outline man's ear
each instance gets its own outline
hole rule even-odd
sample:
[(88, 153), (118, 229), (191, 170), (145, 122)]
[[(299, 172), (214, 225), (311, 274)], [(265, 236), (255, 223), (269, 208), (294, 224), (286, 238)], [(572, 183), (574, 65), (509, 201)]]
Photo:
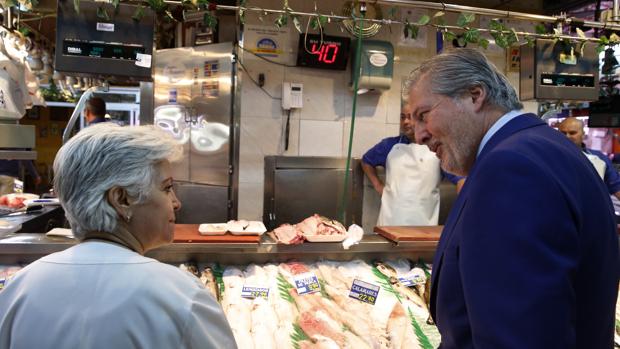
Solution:
[(129, 211), (130, 201), (127, 191), (123, 188), (116, 186), (108, 190), (106, 193), (108, 203), (110, 204), (121, 217), (125, 217)]
[(469, 89), (469, 91), (470, 95), (473, 106), (475, 112), (479, 112), (482, 108), (484, 105), (487, 95), (486, 90), (480, 86), (474, 86)]

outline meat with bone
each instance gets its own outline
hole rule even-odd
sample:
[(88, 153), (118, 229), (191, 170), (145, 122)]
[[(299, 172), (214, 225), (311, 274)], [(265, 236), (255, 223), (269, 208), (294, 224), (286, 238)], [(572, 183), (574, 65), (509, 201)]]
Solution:
[(301, 244), (304, 240), (304, 238), (300, 231), (294, 226), (289, 224), (284, 224), (277, 228), (273, 231), (278, 241), (284, 244)]

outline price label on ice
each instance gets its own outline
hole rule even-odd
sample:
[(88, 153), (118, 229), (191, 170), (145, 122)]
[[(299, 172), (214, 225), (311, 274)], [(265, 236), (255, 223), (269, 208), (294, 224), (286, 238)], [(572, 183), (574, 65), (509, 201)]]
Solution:
[(318, 279), (316, 275), (312, 273), (304, 273), (295, 276), (294, 278), (295, 286), (299, 295), (308, 294), (312, 293), (319, 292), (321, 288)]
[(241, 297), (246, 298), (252, 299), (261, 298), (267, 300), (269, 295), (269, 288), (260, 287), (248, 286), (243, 286), (241, 294)]
[(426, 280), (425, 281), (425, 277), (417, 274), (410, 273), (403, 276), (399, 276), (398, 279), (402, 285), (410, 287), (420, 284), (424, 284)]
[(349, 295), (349, 297), (356, 299), (362, 302), (368, 303), (374, 305), (377, 299), (380, 288), (381, 287), (356, 279), (353, 282)]

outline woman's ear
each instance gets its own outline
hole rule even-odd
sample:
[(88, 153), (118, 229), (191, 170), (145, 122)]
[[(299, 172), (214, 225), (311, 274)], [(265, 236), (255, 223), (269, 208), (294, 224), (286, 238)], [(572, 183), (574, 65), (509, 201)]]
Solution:
[(110, 204), (121, 217), (125, 217), (128, 212), (130, 203), (127, 191), (123, 188), (116, 186), (108, 190), (106, 193), (108, 203)]

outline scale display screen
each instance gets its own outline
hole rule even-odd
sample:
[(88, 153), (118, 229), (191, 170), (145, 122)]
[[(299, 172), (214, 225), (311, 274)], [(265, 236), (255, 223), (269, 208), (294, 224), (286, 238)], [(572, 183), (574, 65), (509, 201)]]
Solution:
[(556, 86), (579, 87), (595, 87), (595, 79), (594, 75), (586, 74), (581, 75), (573, 74), (564, 74), (558, 73), (554, 74), (548, 73), (541, 73), (541, 85), (546, 86)]
[(317, 34), (300, 34), (297, 59), (297, 66), (313, 68), (337, 70), (346, 70), (347, 63), (349, 55), (350, 39), (345, 37), (330, 36), (324, 35), (321, 42), (321, 36)]
[(145, 48), (140, 46), (132, 45), (113, 44), (94, 42), (80, 41), (65, 39), (63, 42), (63, 55), (68, 56), (90, 57), (97, 58), (104, 58), (126, 60), (131, 60), (135, 61), (138, 53), (145, 54)]

